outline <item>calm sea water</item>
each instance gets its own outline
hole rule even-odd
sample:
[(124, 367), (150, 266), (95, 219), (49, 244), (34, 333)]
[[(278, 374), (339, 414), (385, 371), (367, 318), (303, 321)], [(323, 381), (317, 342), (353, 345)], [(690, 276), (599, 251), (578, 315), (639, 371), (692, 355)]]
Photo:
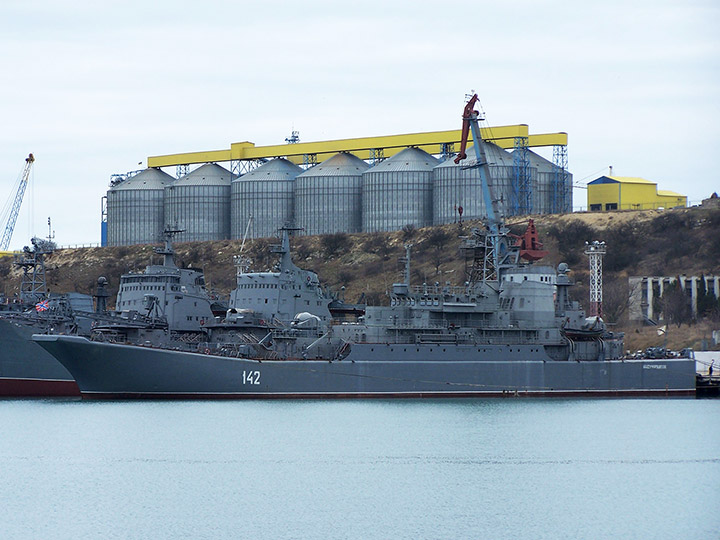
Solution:
[(364, 539), (469, 538), (577, 538), (698, 539), (720, 538), (720, 400), (493, 400), (177, 402), (102, 403), (43, 400), (0, 401), (0, 539), (196, 538), (360, 538)]

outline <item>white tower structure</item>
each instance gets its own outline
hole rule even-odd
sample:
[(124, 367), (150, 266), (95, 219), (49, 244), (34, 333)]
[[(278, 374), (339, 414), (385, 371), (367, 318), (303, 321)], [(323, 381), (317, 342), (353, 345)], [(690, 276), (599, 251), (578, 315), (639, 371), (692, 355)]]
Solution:
[(590, 297), (590, 315), (595, 316), (602, 317), (602, 262), (602, 258), (606, 253), (606, 246), (605, 242), (594, 241), (590, 243), (586, 242), (585, 254), (589, 257), (590, 279), (589, 289)]

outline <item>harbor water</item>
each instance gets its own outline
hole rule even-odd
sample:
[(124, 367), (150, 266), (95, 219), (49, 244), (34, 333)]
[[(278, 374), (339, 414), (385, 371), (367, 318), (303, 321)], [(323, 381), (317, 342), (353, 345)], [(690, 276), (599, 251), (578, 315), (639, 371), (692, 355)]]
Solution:
[(507, 399), (487, 400), (383, 400), (192, 402), (84, 402), (77, 400), (0, 400), (0, 537), (4, 539), (117, 539), (212, 538), (324, 539), (585, 538), (701, 539), (720, 538), (720, 400), (667, 399), (587, 400)]

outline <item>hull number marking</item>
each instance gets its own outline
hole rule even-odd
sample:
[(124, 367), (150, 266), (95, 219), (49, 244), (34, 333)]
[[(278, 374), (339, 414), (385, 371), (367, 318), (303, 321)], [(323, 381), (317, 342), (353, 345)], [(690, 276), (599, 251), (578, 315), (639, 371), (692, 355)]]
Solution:
[(248, 371), (243, 370), (242, 375), (242, 381), (244, 385), (260, 385), (260, 370)]

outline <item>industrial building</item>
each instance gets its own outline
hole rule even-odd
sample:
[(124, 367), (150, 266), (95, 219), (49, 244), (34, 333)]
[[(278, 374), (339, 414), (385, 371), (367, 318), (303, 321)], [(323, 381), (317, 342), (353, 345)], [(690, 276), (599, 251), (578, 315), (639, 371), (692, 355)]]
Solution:
[(657, 184), (646, 179), (635, 177), (603, 176), (587, 184), (587, 202), (589, 211), (635, 210), (683, 207), (687, 206), (687, 197), (671, 191), (657, 189)]
[(720, 276), (683, 276), (678, 277), (660, 276), (629, 277), (629, 319), (638, 321), (657, 320), (662, 317), (662, 313), (658, 313), (657, 301), (662, 297), (666, 288), (678, 281), (680, 287), (685, 293), (689, 300), (692, 316), (696, 317), (698, 313), (698, 301), (700, 286), (703, 285), (706, 293), (716, 298), (720, 297)]
[[(368, 232), (398, 230), (407, 225), (419, 227), (456, 221), (462, 208), (464, 220), (486, 217), (478, 172), (472, 158), (455, 165), (452, 159), (462, 131), (445, 131), (303, 143), (294, 138), (288, 144), (257, 147), (251, 142), (234, 143), (226, 150), (148, 157), (148, 169), (120, 177), (108, 190), (104, 223), (108, 246), (157, 242), (165, 225), (185, 230), (177, 239), (185, 241), (270, 237), (283, 225), (291, 222), (309, 234)], [(567, 133), (531, 135), (526, 124), (482, 128), (483, 145), (489, 164), (493, 191), (502, 215), (566, 212), (572, 208), (572, 177), (567, 170)], [(553, 148), (553, 163), (530, 150), (531, 146)], [(160, 170), (174, 166), (177, 179)], [(190, 172), (191, 164), (201, 166)], [(217, 164), (228, 163), (228, 169)]]

